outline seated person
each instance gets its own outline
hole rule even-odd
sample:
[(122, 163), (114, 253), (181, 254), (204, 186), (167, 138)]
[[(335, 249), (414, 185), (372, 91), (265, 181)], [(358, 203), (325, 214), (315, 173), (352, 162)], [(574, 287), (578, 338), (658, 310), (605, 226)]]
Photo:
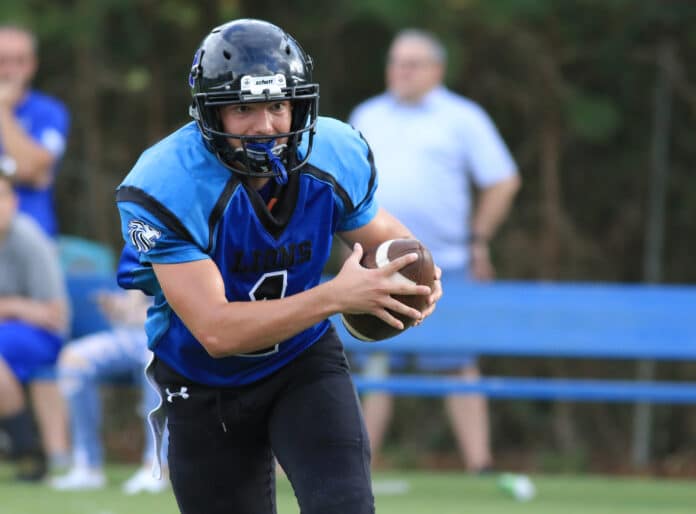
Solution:
[[(73, 465), (66, 475), (53, 478), (50, 484), (56, 490), (86, 490), (104, 487), (106, 483), (103, 467), (103, 448), (100, 437), (101, 413), (99, 386), (101, 380), (127, 376), (141, 385), (143, 393), (143, 417), (161, 402), (158, 393), (146, 380), (144, 369), (151, 354), (147, 346), (147, 337), (143, 327), (150, 300), (138, 290), (126, 292), (101, 292), (96, 299), (112, 326), (111, 330), (94, 333), (71, 342), (65, 346), (59, 357), (58, 370), (60, 388), (68, 402), (73, 453)], [(133, 494), (144, 491), (159, 492), (167, 486), (167, 481), (152, 478), (151, 470), (155, 449), (146, 420), (145, 425), (145, 446), (142, 457), (142, 468), (121, 487), (126, 494)], [(166, 458), (166, 447), (162, 451)]]
[(45, 459), (32, 418), (27, 407), (25, 387), (36, 373), (56, 362), (68, 324), (67, 296), (63, 277), (53, 243), (33, 220), (18, 212), (18, 199), (8, 175), (0, 172), (0, 279), (0, 427), (6, 431), (12, 442), (12, 456), (18, 463), (17, 479), (32, 481), (41, 480), (46, 472)]

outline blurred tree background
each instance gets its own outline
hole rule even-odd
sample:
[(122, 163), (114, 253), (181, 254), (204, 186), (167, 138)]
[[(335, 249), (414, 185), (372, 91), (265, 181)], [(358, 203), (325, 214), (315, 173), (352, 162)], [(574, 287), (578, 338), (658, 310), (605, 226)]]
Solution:
[[(525, 184), (512, 214), (492, 248), (501, 278), (562, 280), (696, 282), (696, 176), (695, 171), (696, 71), (687, 63), (696, 61), (696, 2), (683, 0), (336, 0), (329, 2), (306, 0), (55, 0), (4, 0), (0, 6), (0, 21), (20, 22), (39, 35), (41, 66), (35, 86), (66, 101), (72, 114), (73, 124), (68, 151), (57, 182), (57, 200), (62, 232), (102, 241), (117, 250), (121, 247), (113, 190), (146, 147), (188, 120), (189, 93), (186, 80), (195, 48), (212, 27), (235, 17), (260, 17), (280, 25), (296, 37), (315, 60), (323, 114), (343, 119), (358, 102), (382, 90), (385, 53), (393, 33), (406, 26), (429, 29), (442, 37), (450, 54), (447, 84), (452, 89), (479, 102), (492, 116), (519, 163)], [(492, 408), (496, 452), (512, 456), (518, 449), (538, 449), (536, 456), (561, 448), (583, 466), (600, 456), (606, 465), (623, 463), (629, 450), (630, 408), (595, 405), (559, 409), (555, 405), (497, 401)], [(684, 455), (695, 454), (696, 415), (691, 408), (657, 408), (654, 453), (664, 469), (684, 468)], [(483, 370), (495, 372), (627, 375), (634, 370), (629, 363), (585, 364), (513, 359), (486, 359)], [(453, 447), (442, 422), (412, 428), (404, 418), (411, 408), (437, 409), (413, 401), (405, 406), (391, 439), (410, 434), (433, 449)], [(694, 378), (694, 364), (659, 364), (657, 377)]]

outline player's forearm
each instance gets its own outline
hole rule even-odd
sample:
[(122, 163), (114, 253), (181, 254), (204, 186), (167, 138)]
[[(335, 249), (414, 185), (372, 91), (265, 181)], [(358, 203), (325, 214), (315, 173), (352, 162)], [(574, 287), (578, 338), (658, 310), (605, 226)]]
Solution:
[(54, 332), (61, 332), (65, 330), (67, 325), (67, 309), (65, 303), (59, 300), (43, 302), (19, 297), (5, 297), (0, 300), (0, 319), (13, 319), (22, 321), (45, 329)]
[(206, 318), (197, 320), (189, 327), (211, 356), (219, 358), (241, 353), (253, 352), (282, 342), (336, 313), (340, 311), (340, 303), (336, 297), (331, 284), (325, 283), (304, 292), (281, 299), (227, 303), (212, 309)]
[(494, 236), (498, 228), (507, 216), (516, 194), (520, 187), (521, 181), (517, 175), (511, 178), (501, 182), (481, 191), (471, 223), (471, 233), (487, 241)]
[(26, 133), (14, 116), (11, 110), (2, 107), (0, 111), (0, 142), (2, 140), (3, 152), (12, 158), (16, 162), (15, 180), (20, 183), (38, 187), (47, 186), (50, 182), (50, 171), (54, 158), (50, 153), (32, 140)]
[(416, 238), (407, 227), (403, 225), (400, 221), (387, 211), (382, 208), (380, 208), (376, 216), (366, 225), (357, 229), (338, 233), (339, 237), (346, 243), (349, 248), (347, 255), (357, 241), (366, 249), (374, 247), (387, 240), (401, 238), (405, 239)]

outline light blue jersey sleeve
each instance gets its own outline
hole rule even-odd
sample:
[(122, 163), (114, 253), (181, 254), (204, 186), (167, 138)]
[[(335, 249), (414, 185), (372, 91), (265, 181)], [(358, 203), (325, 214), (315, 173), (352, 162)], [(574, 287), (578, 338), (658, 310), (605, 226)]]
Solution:
[(349, 125), (335, 119), (319, 117), (316, 141), (309, 161), (310, 165), (330, 176), (335, 182), (334, 192), (338, 209), (337, 231), (350, 231), (364, 226), (374, 218), (378, 209), (374, 196), (378, 183), (377, 174), (369, 146), (359, 133)]
[(350, 128), (353, 137), (349, 141), (348, 147), (351, 151), (346, 154), (349, 159), (348, 172), (343, 180), (344, 186), (349, 193), (354, 207), (350, 212), (345, 212), (337, 227), (338, 231), (347, 231), (357, 229), (369, 223), (377, 215), (378, 205), (375, 199), (375, 194), (378, 184), (378, 179), (371, 150), (365, 139), (354, 129)]
[(123, 238), (137, 253), (141, 262), (164, 264), (188, 262), (210, 258), (200, 247), (187, 238), (186, 234), (182, 234), (161, 221), (146, 209), (136, 204), (127, 202), (119, 202), (118, 206), (121, 218), (121, 227)]
[(225, 170), (221, 173), (214, 156), (204, 148), (195, 124), (188, 124), (143, 153), (143, 154), (117, 190), (117, 203), (121, 219), (121, 229), (124, 240), (137, 254), (140, 263), (181, 263), (209, 258), (210, 242), (209, 220), (211, 211), (230, 175)]

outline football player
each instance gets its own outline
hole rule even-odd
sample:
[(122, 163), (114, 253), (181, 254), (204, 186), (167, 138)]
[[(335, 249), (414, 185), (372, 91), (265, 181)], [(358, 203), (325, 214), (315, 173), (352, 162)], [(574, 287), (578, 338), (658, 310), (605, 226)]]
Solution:
[[(274, 455), (288, 475), (303, 513), (374, 513), (368, 440), (340, 341), (327, 317), (340, 312), (370, 313), (399, 329), (403, 325), (389, 311), (421, 320), (430, 314), (441, 294), (439, 279), (433, 288), (394, 282), (388, 277), (417, 258), (408, 254), (377, 270), (360, 266), (363, 250), (389, 239), (413, 237), (408, 229), (374, 202), (377, 179), (368, 145), (348, 124), (318, 116), (319, 86), (312, 79), (312, 60), (292, 37), (275, 25), (259, 20), (241, 19), (213, 29), (196, 51), (188, 81), (192, 91), (191, 122), (145, 151), (118, 189), (117, 200), (126, 244), (118, 270), (122, 287), (140, 289), (156, 297), (145, 324), (154, 358), (147, 371), (163, 397), (162, 408), (150, 414), (155, 434), (161, 434), (164, 416), (168, 417), (170, 479), (182, 513), (275, 513)], [(335, 278), (319, 283), (335, 233), (354, 249)], [(429, 306), (422, 313), (394, 299), (391, 294), (429, 295)]]

